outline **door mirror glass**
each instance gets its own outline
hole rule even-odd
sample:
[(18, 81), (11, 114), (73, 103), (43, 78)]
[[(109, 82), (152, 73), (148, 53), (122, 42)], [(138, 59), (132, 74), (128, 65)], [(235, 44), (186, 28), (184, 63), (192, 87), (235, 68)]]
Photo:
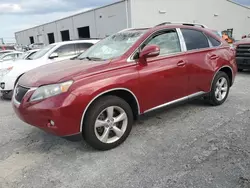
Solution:
[(49, 58), (50, 59), (58, 58), (58, 53), (55, 53), (55, 52), (51, 54)]
[(160, 47), (156, 45), (149, 45), (147, 46), (141, 51), (139, 56), (141, 60), (142, 57), (144, 60), (151, 57), (155, 57), (159, 55), (160, 53)]

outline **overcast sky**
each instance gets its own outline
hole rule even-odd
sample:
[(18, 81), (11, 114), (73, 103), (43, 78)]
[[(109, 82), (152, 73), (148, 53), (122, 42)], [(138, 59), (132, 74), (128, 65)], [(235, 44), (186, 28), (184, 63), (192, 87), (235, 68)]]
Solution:
[[(14, 39), (14, 32), (38, 25), (44, 23), (68, 16), (79, 12), (118, 1), (119, 0), (0, 0), (0, 38), (5, 38), (6, 42), (10, 41)], [(237, 2), (245, 5), (250, 6), (250, 0), (234, 0)]]

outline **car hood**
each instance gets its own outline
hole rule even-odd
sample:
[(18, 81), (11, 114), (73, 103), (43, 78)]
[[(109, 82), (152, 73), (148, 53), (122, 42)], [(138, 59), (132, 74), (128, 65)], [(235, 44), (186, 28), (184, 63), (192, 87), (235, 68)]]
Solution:
[(20, 78), (19, 83), (22, 85), (30, 87), (38, 87), (42, 85), (52, 84), (65, 81), (72, 80), (77, 77), (81, 75), (87, 76), (98, 72), (107, 68), (110, 61), (103, 61), (71, 60), (66, 60), (60, 62), (48, 64), (32, 70), (26, 73)]
[(239, 46), (237, 45), (248, 44), (250, 45), (250, 39), (243, 39), (245, 40), (241, 40), (234, 43), (234, 45)]

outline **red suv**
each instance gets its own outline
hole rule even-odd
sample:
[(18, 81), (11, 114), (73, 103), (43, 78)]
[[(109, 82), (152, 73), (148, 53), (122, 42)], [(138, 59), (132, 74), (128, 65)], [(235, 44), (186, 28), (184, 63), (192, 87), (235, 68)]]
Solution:
[(235, 58), (235, 50), (210, 30), (200, 27), (182, 24), (163, 24), (149, 29), (130, 29), (122, 31), (104, 39), (74, 59), (40, 67), (29, 72), (22, 76), (14, 91), (13, 106), (16, 113), (22, 120), (41, 129), (59, 136), (66, 137), (81, 135), (92, 147), (102, 150), (107, 150), (115, 147), (122, 143), (128, 136), (131, 130), (133, 122), (139, 115), (182, 101), (191, 99), (195, 97), (204, 97), (213, 105), (221, 105), (226, 99), (233, 84), (237, 69)]

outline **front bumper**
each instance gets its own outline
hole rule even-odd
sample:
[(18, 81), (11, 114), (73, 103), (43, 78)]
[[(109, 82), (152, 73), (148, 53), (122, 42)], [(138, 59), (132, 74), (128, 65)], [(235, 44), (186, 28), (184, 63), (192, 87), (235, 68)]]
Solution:
[(0, 77), (0, 91), (12, 91), (14, 88), (15, 83), (16, 79), (16, 77), (12, 77), (7, 75)]
[(238, 68), (239, 69), (250, 69), (250, 58), (242, 59), (244, 58), (237, 58), (236, 60)]
[[(29, 102), (29, 99), (34, 92), (34, 90), (29, 90), (25, 95), (21, 103), (17, 102), (15, 98), (15, 93), (12, 100), (12, 104), (15, 112), (21, 120), (29, 124), (39, 128), (45, 131), (61, 137), (67, 137), (73, 135), (79, 135), (80, 131), (82, 114), (84, 109), (82, 109), (76, 101), (76, 96), (72, 94), (66, 93), (49, 98), (41, 101), (35, 102)], [(53, 121), (53, 124), (50, 122)]]

